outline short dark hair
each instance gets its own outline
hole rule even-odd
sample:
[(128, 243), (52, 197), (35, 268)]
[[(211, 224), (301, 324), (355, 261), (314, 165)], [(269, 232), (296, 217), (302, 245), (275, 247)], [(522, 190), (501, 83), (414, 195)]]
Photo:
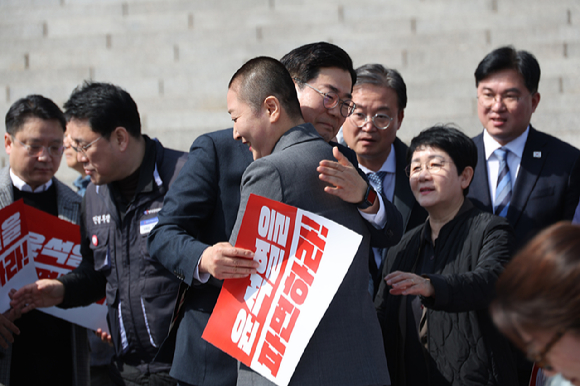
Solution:
[(92, 131), (98, 133), (107, 139), (117, 127), (124, 127), (131, 136), (138, 137), (141, 135), (141, 125), (140, 118), (137, 106), (130, 94), (118, 86), (112, 84), (86, 81), (80, 86), (74, 89), (68, 101), (64, 105), (67, 122), (73, 119), (84, 120), (88, 120)]
[(500, 71), (509, 69), (517, 71), (523, 77), (526, 88), (532, 93), (537, 93), (541, 72), (539, 64), (534, 55), (524, 50), (517, 50), (512, 46), (505, 46), (496, 49), (489, 53), (484, 58), (479, 64), (474, 74), (477, 88), (481, 81), (491, 75)]
[(276, 59), (269, 57), (261, 56), (248, 61), (234, 74), (229, 83), (228, 88), (231, 88), (233, 83), (239, 81), (238, 94), (239, 98), (247, 102), (255, 113), (259, 111), (265, 99), (269, 96), (273, 96), (277, 98), (288, 115), (293, 119), (302, 118), (302, 115), (294, 83), (289, 73), (283, 65)]
[(496, 298), (492, 303), (490, 309), (495, 323), (499, 329), (521, 348), (526, 350), (526, 344), (519, 331), (531, 333), (538, 332), (553, 333), (571, 331), (575, 334), (580, 334), (580, 252), (580, 226), (571, 224), (565, 220), (551, 226), (534, 237), (510, 262), (496, 283)]
[(287, 69), (293, 79), (297, 79), (299, 83), (306, 83), (318, 76), (321, 69), (335, 67), (347, 71), (351, 76), (353, 87), (356, 82), (357, 75), (354, 69), (352, 60), (348, 54), (341, 48), (333, 44), (326, 42), (318, 42), (301, 46), (291, 51), (282, 57), (281, 62)]
[(6, 115), (5, 120), (6, 132), (11, 135), (13, 135), (22, 129), (23, 126), (28, 118), (39, 118), (45, 120), (55, 120), (59, 122), (64, 132), (66, 127), (66, 122), (62, 111), (53, 101), (41, 95), (29, 95), (20, 99), (12, 104)]
[[(477, 149), (475, 144), (472, 139), (456, 128), (449, 125), (437, 125), (422, 131), (415, 137), (411, 141), (407, 154), (407, 165), (411, 162), (412, 156), (415, 151), (423, 147), (431, 147), (440, 149), (446, 152), (451, 158), (457, 169), (458, 175), (462, 173), (466, 167), (471, 167), (474, 171), (477, 163)], [(469, 186), (462, 192), (467, 196)]]
[(366, 64), (357, 68), (356, 71), (357, 77), (355, 86), (360, 86), (364, 84), (371, 84), (392, 89), (397, 95), (398, 110), (405, 110), (407, 103), (407, 90), (406, 85), (402, 77), (398, 71), (394, 69), (387, 68), (380, 64)]

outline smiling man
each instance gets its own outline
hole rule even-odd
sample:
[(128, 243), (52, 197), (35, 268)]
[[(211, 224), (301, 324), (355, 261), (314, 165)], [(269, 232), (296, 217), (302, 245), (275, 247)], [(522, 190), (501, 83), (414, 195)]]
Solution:
[[(16, 101), (11, 107), (6, 115), (5, 149), (9, 157), (9, 166), (0, 171), (0, 209), (20, 199), (26, 204), (73, 223), (78, 224), (80, 220), (81, 198), (68, 187), (54, 177), (61, 162), (63, 150), (63, 139), (66, 121), (61, 110), (52, 100), (39, 95), (30, 95)], [(68, 385), (88, 385), (89, 380), (88, 367), (88, 342), (86, 338), (86, 330), (63, 320), (38, 311), (32, 311), (15, 322), (22, 334), (13, 338), (14, 342), (7, 350), (0, 349), (0, 383), (7, 385), (49, 384)], [(0, 314), (0, 326), (3, 318)]]
[[(252, 162), (253, 154), (241, 141), (234, 141), (232, 128), (199, 136), (191, 146), (188, 161), (166, 197), (163, 210), (159, 214), (159, 222), (149, 235), (149, 252), (172, 272), (181, 272), (179, 279), (190, 289), (185, 297), (178, 321), (175, 325), (175, 352), (171, 373), (183, 385), (218, 385), (236, 386), (238, 373), (236, 360), (200, 338), (218, 297), (223, 279), (247, 276), (255, 265), (247, 258), (253, 255), (247, 251), (233, 247), (228, 243), (236, 218), (240, 197), (240, 183), (244, 170)], [(356, 78), (351, 59), (342, 48), (326, 42), (318, 42), (298, 47), (286, 55), (281, 60), (293, 77), (299, 98), (301, 112), (306, 122), (311, 123), (326, 141), (332, 139), (349, 113), (351, 87)], [(328, 183), (321, 186), (330, 198), (335, 196), (353, 203), (360, 203), (363, 208), (376, 209), (380, 199), (374, 200), (367, 183), (343, 156), (340, 163), (325, 159), (319, 169), (322, 179)], [(385, 204), (383, 222), (378, 214), (374, 218), (380, 230), (367, 221), (368, 227), (374, 229), (378, 243), (394, 244), (400, 239), (402, 224), (400, 215), (393, 206)], [(323, 76), (324, 82), (319, 82), (321, 74), (337, 74), (339, 79)], [(169, 338), (166, 344), (168, 350), (172, 350)], [(356, 163), (356, 157), (349, 157), (350, 162)], [(325, 122), (321, 126), (315, 122)]]
[[(227, 96), (228, 111), (234, 122), (234, 138), (251, 144), (255, 160), (246, 170), (242, 178), (240, 207), (230, 240), (231, 244), (235, 244), (249, 196), (256, 194), (321, 215), (362, 235), (363, 239), (354, 259), (337, 292), (305, 349), (289, 385), (385, 385), (390, 384), (384, 351), (380, 345), (381, 335), (371, 299), (367, 292), (370, 233), (356, 206), (324, 192), (326, 183), (319, 178), (316, 167), (321, 161), (332, 157), (332, 149), (309, 122), (304, 124), (292, 79), (282, 64), (274, 59), (265, 57), (258, 57), (244, 64), (231, 79)], [(273, 385), (241, 365), (237, 385), (242, 386)]]
[(168, 375), (172, 358), (156, 355), (168, 332), (179, 283), (177, 277), (149, 255), (146, 243), (147, 235), (157, 221), (157, 216), (163, 205), (164, 196), (188, 157), (184, 153), (165, 148), (156, 140), (142, 134), (139, 112), (134, 101), (126, 91), (112, 84), (87, 82), (75, 89), (64, 106), (67, 120), (67, 130), (84, 170), (91, 180), (84, 197), (81, 220), (81, 247), (82, 261), (76, 269), (58, 279), (45, 279), (24, 287), (14, 295), (14, 304), (28, 304), (28, 308), (58, 306), (65, 308), (86, 306), (107, 296), (109, 337), (115, 348), (114, 364), (111, 368), (111, 377), (117, 384), (128, 385), (150, 384), (174, 386), (177, 382)]
[[(409, 180), (405, 174), (407, 147), (396, 135), (403, 122), (407, 99), (406, 84), (398, 71), (385, 67), (380, 64), (366, 64), (356, 69), (357, 76), (352, 95), (356, 107), (352, 115), (345, 120), (342, 130), (344, 140), (348, 146), (356, 152), (360, 169), (368, 175), (376, 190), (383, 192), (386, 199), (393, 203), (401, 214), (403, 219), (403, 228), (405, 232), (423, 223), (427, 215), (426, 211), (417, 203), (410, 189)], [(373, 248), (369, 263), (373, 284), (373, 295), (377, 291), (381, 278), (382, 267), (386, 256), (386, 249)]]
[[(514, 229), (518, 248), (544, 228), (561, 220), (572, 220), (580, 195), (580, 150), (552, 136), (537, 130), (529, 123), (540, 101), (538, 89), (540, 77), (540, 67), (535, 57), (527, 51), (519, 51), (511, 47), (501, 47), (488, 54), (479, 64), (475, 71), (478, 105), (478, 116), (484, 128), (483, 133), (474, 138), (478, 151), (478, 164), (468, 196), (476, 207), (506, 217)], [(532, 366), (519, 355), (519, 385), (527, 385)]]

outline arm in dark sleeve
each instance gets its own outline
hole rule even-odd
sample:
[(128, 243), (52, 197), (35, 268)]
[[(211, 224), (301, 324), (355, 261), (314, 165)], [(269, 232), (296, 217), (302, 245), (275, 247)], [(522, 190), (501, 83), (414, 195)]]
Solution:
[(403, 221), (402, 216), (396, 207), (383, 195), (381, 196), (387, 220), (385, 226), (381, 229), (375, 228), (372, 224), (367, 221), (366, 223), (371, 235), (371, 246), (381, 248), (390, 247), (397, 244), (400, 240), (403, 234)]
[(216, 240), (209, 240), (209, 236), (205, 237), (212, 218), (217, 217), (213, 212), (218, 210), (219, 182), (218, 157), (213, 140), (209, 136), (205, 135), (197, 138), (191, 147), (188, 159), (175, 181), (164, 198), (164, 205), (158, 216), (159, 221), (148, 237), (148, 247), (151, 256), (156, 259), (169, 270), (179, 276), (189, 286), (199, 282), (193, 277), (202, 254), (207, 247), (218, 241), (227, 241), (225, 230), (221, 238), (217, 235), (211, 235)]
[[(495, 217), (486, 225), (480, 244), (476, 244), (480, 249), (475, 268), (471, 271), (455, 274), (446, 275), (442, 274), (434, 274), (426, 275), (430, 279), (435, 291), (435, 298), (423, 298), (423, 304), (432, 309), (450, 312), (463, 312), (487, 308), (495, 295), (495, 284), (504, 267), (511, 260), (512, 247), (515, 243), (515, 237), (512, 229), (505, 218)], [(466, 255), (459, 258), (472, 258)], [(478, 252), (472, 250), (472, 255)]]
[(85, 209), (85, 199), (83, 199), (81, 214), (80, 232), (81, 234), (81, 248), (82, 260), (78, 267), (69, 273), (60, 277), (58, 280), (62, 282), (65, 288), (65, 292), (63, 302), (58, 306), (62, 308), (69, 308), (89, 305), (101, 299), (105, 296), (106, 284), (106, 279), (104, 275), (94, 269), (94, 264), (93, 253), (90, 247), (90, 237), (86, 234)]

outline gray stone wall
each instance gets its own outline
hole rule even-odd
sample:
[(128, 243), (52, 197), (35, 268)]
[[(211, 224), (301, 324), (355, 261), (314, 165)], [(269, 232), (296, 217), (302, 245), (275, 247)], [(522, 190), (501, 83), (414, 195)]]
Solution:
[[(62, 105), (74, 87), (86, 79), (116, 83), (129, 91), (137, 102), (141, 113), (144, 133), (158, 138), (167, 146), (185, 150), (199, 134), (231, 126), (225, 103), (228, 81), (237, 68), (253, 56), (266, 55), (278, 58), (299, 45), (324, 39), (343, 47), (352, 57), (356, 66), (376, 61), (400, 71), (408, 86), (409, 102), (399, 135), (406, 143), (421, 130), (435, 123), (455, 123), (470, 136), (482, 130), (477, 115), (473, 73), (479, 61), (492, 49), (508, 44), (535, 54), (542, 68), (540, 87), (541, 101), (532, 121), (536, 127), (580, 147), (578, 106), (580, 101), (580, 0), (359, 0), (355, 1), (295, 0), (0, 0), (0, 111), (4, 115), (14, 100), (31, 93), (41, 93)], [(69, 183), (76, 177), (63, 161), (58, 176)], [(0, 165), (8, 162), (3, 149), (0, 153)]]

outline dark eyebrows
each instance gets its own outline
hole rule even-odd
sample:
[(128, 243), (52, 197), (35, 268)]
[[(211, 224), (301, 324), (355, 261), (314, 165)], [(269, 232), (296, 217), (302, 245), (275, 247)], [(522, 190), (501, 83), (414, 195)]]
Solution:
[[(327, 88), (332, 92), (340, 96), (340, 90), (334, 86), (329, 84), (325, 84), (321, 85)], [(344, 97), (340, 97), (343, 99), (352, 99), (352, 94), (349, 92), (344, 94)]]

